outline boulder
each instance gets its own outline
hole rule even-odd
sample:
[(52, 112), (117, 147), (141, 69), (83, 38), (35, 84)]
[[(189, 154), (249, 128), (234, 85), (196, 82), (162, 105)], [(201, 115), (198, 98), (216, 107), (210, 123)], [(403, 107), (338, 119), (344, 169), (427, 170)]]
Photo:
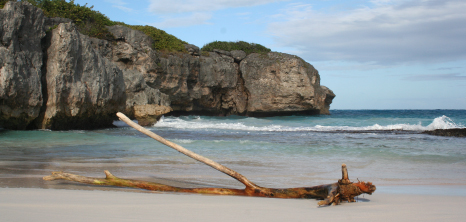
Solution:
[(34, 7), (29, 2), (15, 2), (9, 1), (0, 12), (0, 119), (0, 127), (11, 129), (24, 129), (29, 128), (31, 124), (39, 115), (43, 101), (41, 79), (43, 73), (42, 69), (43, 65), (43, 53), (41, 45), (41, 40), (45, 37), (44, 24), (45, 18), (41, 9)]
[(184, 44), (185, 48), (189, 55), (195, 56), (199, 56), (200, 54), (199, 46), (198, 48), (197, 46), (190, 44)]
[(136, 118), (138, 121), (139, 125), (144, 126), (150, 126), (155, 124), (163, 115), (168, 113), (172, 111), (171, 107), (158, 105), (151, 104), (147, 104), (145, 105), (137, 105), (133, 106), (135, 119)]
[(241, 50), (235, 50), (231, 51), (231, 56), (234, 60), (237, 63), (241, 62), (245, 57), (246, 59), (246, 55), (247, 56), (245, 52)]

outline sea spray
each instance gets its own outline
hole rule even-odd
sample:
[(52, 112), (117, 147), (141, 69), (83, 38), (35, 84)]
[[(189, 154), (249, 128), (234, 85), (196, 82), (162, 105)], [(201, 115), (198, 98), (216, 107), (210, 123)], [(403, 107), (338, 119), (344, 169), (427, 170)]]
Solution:
[(381, 125), (377, 123), (367, 126), (355, 126), (347, 125), (343, 126), (339, 125), (325, 125), (305, 126), (314, 124), (312, 120), (306, 117), (302, 117), (302, 120), (292, 120), (294, 121), (298, 121), (302, 124), (298, 126), (281, 125), (273, 124), (274, 121), (270, 121), (269, 125), (261, 123), (254, 125), (255, 122), (266, 122), (264, 121), (259, 121), (254, 118), (248, 118), (238, 119), (236, 123), (228, 119), (213, 118), (205, 117), (202, 122), (200, 117), (193, 118), (181, 117), (168, 117), (158, 123), (153, 127), (158, 128), (194, 129), (215, 130), (227, 130), (250, 131), (269, 131), (273, 132), (308, 131), (328, 132), (337, 131), (389, 131), (393, 130), (416, 131), (422, 131), (440, 129), (447, 129), (460, 128), (465, 127), (461, 124), (457, 124), (447, 116), (443, 115), (432, 120), (430, 124), (424, 127), (420, 121), (418, 124), (401, 123), (386, 125)]

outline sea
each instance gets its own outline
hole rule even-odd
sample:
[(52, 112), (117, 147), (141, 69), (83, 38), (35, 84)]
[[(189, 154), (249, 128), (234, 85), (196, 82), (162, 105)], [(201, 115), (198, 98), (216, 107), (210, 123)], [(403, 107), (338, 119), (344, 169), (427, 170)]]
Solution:
[[(341, 166), (344, 162), (348, 166), (349, 178), (353, 181), (370, 181), (378, 187), (376, 192), (415, 193), (437, 193), (443, 195), (466, 195), (466, 138), (446, 137), (421, 134), (427, 130), (461, 128), (466, 127), (466, 110), (331, 110), (331, 115), (301, 116), (287, 116), (260, 118), (237, 116), (220, 117), (204, 116), (165, 116), (157, 123), (147, 129), (198, 154), (213, 160), (243, 175), (260, 186), (277, 188), (304, 187), (337, 182), (341, 177)], [(101, 189), (93, 186), (61, 181), (42, 181), (42, 177), (54, 171), (62, 171), (92, 177), (105, 177), (103, 171), (108, 170), (118, 177), (164, 183), (182, 187), (214, 187), (243, 188), (242, 184), (204, 164), (196, 161), (144, 135), (120, 121), (115, 121), (116, 128), (85, 131), (80, 130), (64, 131), (35, 130), (29, 131), (15, 131), (0, 129), (0, 187), (24, 187), (66, 189)]]

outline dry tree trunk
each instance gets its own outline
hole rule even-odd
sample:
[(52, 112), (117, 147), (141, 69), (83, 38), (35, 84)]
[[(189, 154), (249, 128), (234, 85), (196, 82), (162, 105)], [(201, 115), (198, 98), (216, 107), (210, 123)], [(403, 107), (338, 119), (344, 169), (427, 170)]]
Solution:
[(123, 114), (119, 112), (117, 115), (121, 120), (137, 130), (162, 143), (188, 156), (228, 175), (237, 180), (245, 185), (245, 189), (213, 188), (180, 188), (157, 183), (119, 178), (112, 175), (109, 171), (105, 171), (106, 178), (94, 178), (71, 174), (63, 172), (54, 172), (50, 175), (42, 178), (47, 181), (56, 180), (67, 180), (82, 183), (97, 185), (115, 186), (137, 188), (159, 191), (211, 194), (249, 196), (283, 198), (301, 198), (324, 199), (317, 204), (322, 205), (339, 204), (340, 201), (345, 201), (354, 202), (354, 197), (364, 193), (371, 194), (377, 189), (371, 182), (361, 182), (353, 183), (349, 181), (346, 165), (342, 163), (342, 179), (335, 183), (310, 187), (291, 188), (279, 189), (261, 187), (253, 183), (241, 174), (205, 157), (201, 156), (163, 138), (133, 122)]

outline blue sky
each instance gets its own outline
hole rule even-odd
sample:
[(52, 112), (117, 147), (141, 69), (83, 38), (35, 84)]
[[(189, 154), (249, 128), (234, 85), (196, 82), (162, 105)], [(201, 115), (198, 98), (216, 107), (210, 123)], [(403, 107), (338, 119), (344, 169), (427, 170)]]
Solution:
[(200, 47), (212, 41), (247, 41), (261, 44), (275, 51), (298, 55), (315, 67), (321, 75), (321, 83), (334, 91), (337, 96), (332, 104), (330, 109), (466, 109), (466, 12), (466, 0), (323, 0), (305, 1), (283, 0), (110, 0), (75, 0), (75, 3), (93, 5), (94, 9), (108, 16), (112, 20), (134, 25), (150, 25), (161, 29), (185, 41)]

